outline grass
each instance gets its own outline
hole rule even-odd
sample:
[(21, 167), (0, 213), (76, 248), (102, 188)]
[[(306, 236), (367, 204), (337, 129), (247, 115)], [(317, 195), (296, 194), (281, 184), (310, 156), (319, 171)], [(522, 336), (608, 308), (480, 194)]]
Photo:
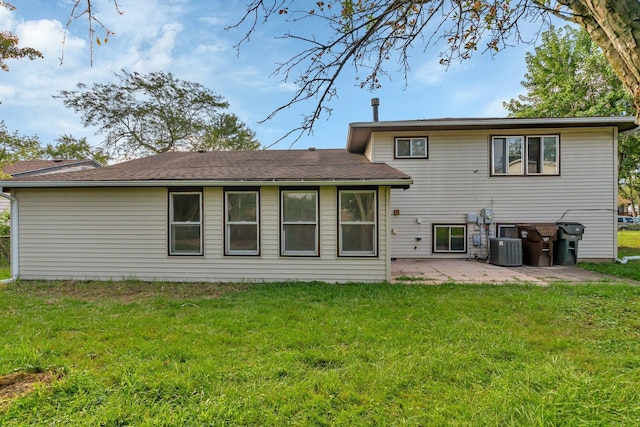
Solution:
[(11, 271), (10, 266), (6, 265), (0, 265), (0, 280), (7, 279), (11, 277)]
[(450, 285), (445, 286), (297, 283), (248, 285), (40, 282), (20, 282), (0, 287), (0, 374), (49, 372), (54, 379), (0, 406), (0, 425), (145, 425), (634, 425), (640, 417), (640, 287), (620, 285), (551, 286), (546, 288), (530, 286)]
[[(630, 261), (626, 264), (610, 263), (580, 263), (580, 267), (593, 271), (611, 275), (640, 281), (640, 260)], [(626, 256), (640, 256), (640, 231), (618, 231), (618, 257), (622, 258)]]
[(625, 256), (640, 256), (640, 231), (619, 231), (618, 234), (618, 256), (621, 258)]

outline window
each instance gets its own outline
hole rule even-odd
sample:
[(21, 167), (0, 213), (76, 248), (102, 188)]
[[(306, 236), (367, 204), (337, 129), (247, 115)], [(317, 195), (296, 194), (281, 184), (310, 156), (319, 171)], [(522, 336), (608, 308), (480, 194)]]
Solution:
[(377, 212), (376, 190), (339, 190), (339, 255), (352, 256), (375, 256), (377, 252)]
[(169, 255), (203, 255), (202, 242), (202, 192), (169, 192), (170, 203), (169, 208)]
[(258, 191), (225, 191), (225, 255), (259, 255), (259, 195)]
[(559, 169), (558, 165), (559, 138), (556, 134), (551, 136), (515, 136), (493, 137), (491, 147), (492, 175), (559, 175)]
[(496, 231), (497, 237), (502, 238), (519, 238), (517, 226), (513, 224), (498, 224), (497, 227)]
[(435, 237), (433, 240), (434, 250), (435, 253), (466, 253), (466, 244), (467, 240), (466, 235), (466, 225), (434, 225), (433, 233)]
[(418, 138), (395, 138), (395, 158), (428, 158), (428, 145), (426, 137), (422, 137)]
[(557, 155), (558, 151), (558, 138), (555, 136), (543, 136), (539, 137), (527, 137), (527, 175), (533, 175), (537, 174), (546, 175), (558, 175), (558, 169)]
[(318, 255), (318, 190), (286, 190), (281, 192), (281, 255)]

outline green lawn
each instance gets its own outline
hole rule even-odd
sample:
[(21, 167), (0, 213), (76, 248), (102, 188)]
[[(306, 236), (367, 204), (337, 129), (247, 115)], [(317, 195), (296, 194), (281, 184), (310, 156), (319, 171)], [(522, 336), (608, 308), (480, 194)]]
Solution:
[(618, 250), (619, 248), (618, 256), (621, 258), (625, 256), (640, 256), (640, 231), (619, 231), (618, 234)]
[[(612, 275), (640, 281), (640, 260), (630, 261), (626, 264), (612, 263), (600, 263), (596, 264), (588, 263), (580, 263), (580, 267), (590, 270)], [(640, 231), (618, 231), (618, 257), (621, 258), (627, 256), (640, 256)]]
[(620, 285), (548, 286), (446, 285), (442, 286), (371, 284), (264, 284), (248, 286), (189, 284), (93, 283), (19, 283), (0, 286), (0, 376), (19, 372), (50, 372), (55, 380), (19, 397), (0, 400), (0, 426), (27, 425), (167, 425), (635, 425), (640, 418), (640, 287)]
[(11, 271), (10, 266), (6, 265), (0, 265), (0, 280), (7, 279), (11, 277)]

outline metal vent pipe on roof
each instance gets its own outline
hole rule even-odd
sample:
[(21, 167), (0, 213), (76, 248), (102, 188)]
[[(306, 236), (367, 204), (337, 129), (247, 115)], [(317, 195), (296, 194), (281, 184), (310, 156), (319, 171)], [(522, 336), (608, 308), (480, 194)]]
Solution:
[(379, 98), (373, 98), (371, 99), (371, 103), (373, 110), (373, 120), (374, 122), (378, 122), (379, 120), (378, 112), (378, 108), (380, 104), (380, 102)]

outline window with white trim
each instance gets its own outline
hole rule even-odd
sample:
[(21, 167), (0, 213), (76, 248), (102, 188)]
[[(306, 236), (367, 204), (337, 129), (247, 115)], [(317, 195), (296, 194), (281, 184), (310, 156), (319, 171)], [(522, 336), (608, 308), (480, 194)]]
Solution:
[(559, 135), (542, 135), (540, 136), (496, 136), (492, 138), (491, 149), (491, 171), (494, 176), (506, 175), (510, 176), (525, 175), (533, 176), (538, 175), (559, 175), (559, 165), (558, 159), (559, 149)]
[(428, 158), (428, 137), (397, 137), (395, 140), (395, 157), (400, 159), (403, 158)]
[(169, 192), (169, 255), (203, 255), (202, 234), (202, 192), (188, 192)]
[(433, 253), (466, 253), (467, 249), (466, 246), (467, 242), (466, 225), (450, 225), (433, 225)]
[(339, 194), (339, 255), (344, 256), (373, 256), (377, 255), (377, 193), (375, 190), (354, 190), (340, 189)]
[(259, 255), (259, 191), (233, 191), (225, 191), (225, 255)]
[(318, 255), (318, 242), (319, 238), (318, 225), (318, 190), (283, 190), (281, 193), (281, 255), (290, 255), (313, 256)]

